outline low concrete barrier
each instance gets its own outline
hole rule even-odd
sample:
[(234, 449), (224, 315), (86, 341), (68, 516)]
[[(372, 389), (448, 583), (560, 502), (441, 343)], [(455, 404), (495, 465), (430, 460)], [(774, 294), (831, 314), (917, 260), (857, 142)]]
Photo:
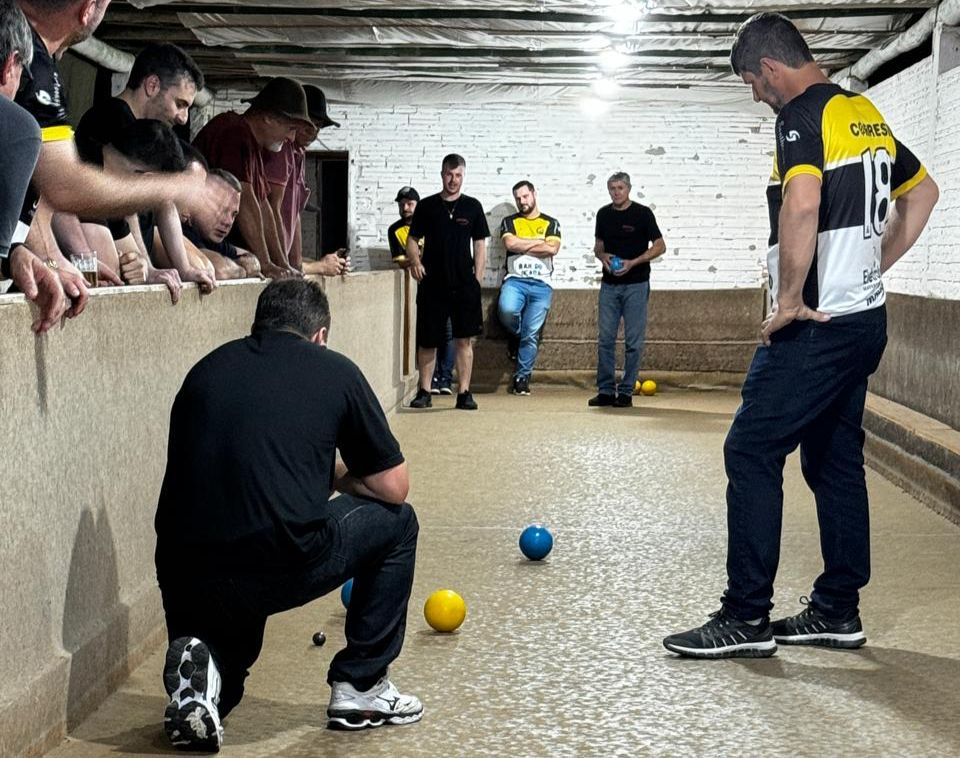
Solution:
[[(30, 333), (32, 307), (20, 296), (0, 296), (0, 457), (3, 477), (0, 499), (0, 756), (38, 754), (49, 748), (97, 706), (162, 638), (162, 616), (155, 579), (153, 517), (165, 464), (168, 419), (172, 401), (188, 369), (215, 346), (248, 333), (262, 283), (249, 281), (225, 284), (206, 297), (189, 284), (178, 306), (172, 306), (165, 289), (154, 286), (95, 291), (85, 312), (62, 329), (37, 338)], [(331, 347), (349, 355), (361, 367), (386, 410), (393, 409), (408, 389), (402, 371), (403, 275), (398, 272), (377, 272), (324, 281), (332, 310)]]

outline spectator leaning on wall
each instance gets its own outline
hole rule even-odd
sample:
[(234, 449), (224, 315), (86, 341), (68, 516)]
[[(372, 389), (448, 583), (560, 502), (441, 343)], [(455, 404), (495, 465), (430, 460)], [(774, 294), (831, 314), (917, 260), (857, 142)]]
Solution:
[[(39, 306), (39, 314), (32, 325), (36, 332), (45, 331), (60, 321), (68, 303), (56, 272), (20, 242), (13, 242), (26, 192), (40, 151), (41, 141), (40, 129), (31, 115), (11, 101), (19, 88), (23, 68), (31, 64), (33, 46), (30, 29), (19, 7), (11, 0), (0, 0), (0, 148), (5, 156), (4, 165), (0, 172), (0, 267), (3, 279), (0, 283), (0, 292), (4, 292), (11, 283)], [(22, 239), (27, 235), (24, 228)]]
[(171, 201), (185, 211), (194, 212), (205, 206), (217, 207), (222, 201), (223, 187), (215, 182), (208, 185), (203, 171), (184, 171), (173, 183), (167, 177), (144, 175), (118, 177), (85, 164), (78, 157), (68, 117), (68, 107), (56, 59), (70, 46), (89, 37), (103, 18), (108, 3), (97, 0), (20, 0), (20, 5), (32, 29), (33, 51), (29, 79), (25, 77), (15, 100), (31, 113), (40, 126), (43, 142), (31, 186), (21, 212), (20, 222), (29, 228), (26, 241), (28, 247), (48, 259), (57, 271), (71, 304), (67, 316), (74, 316), (82, 312), (87, 300), (87, 286), (81, 274), (63, 255), (52, 233), (53, 212), (62, 211), (95, 218), (121, 217), (150, 208), (158, 210)]

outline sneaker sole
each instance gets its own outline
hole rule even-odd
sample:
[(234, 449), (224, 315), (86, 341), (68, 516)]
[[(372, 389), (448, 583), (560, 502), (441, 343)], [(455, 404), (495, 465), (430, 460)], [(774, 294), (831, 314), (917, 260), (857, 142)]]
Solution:
[(194, 638), (180, 638), (172, 642), (168, 650), (164, 670), (164, 686), (172, 701), (166, 706), (164, 717), (164, 728), (170, 743), (179, 750), (218, 752), (222, 743), (222, 728), (216, 708), (206, 701), (206, 693), (210, 655), (206, 645)]
[(454, 394), (451, 388), (442, 388), (438, 391), (440, 395), (448, 396), (452, 396)]
[(328, 712), (328, 728), (339, 730), (355, 731), (383, 726), (400, 725), (407, 725), (420, 721), (423, 714), (422, 710), (414, 714), (402, 715), (390, 715), (369, 711), (352, 711)]
[(862, 647), (866, 642), (866, 635), (862, 632), (844, 634), (834, 634), (820, 633), (783, 636), (779, 635), (773, 635), (777, 643), (787, 645), (802, 645), (826, 647), (840, 649), (856, 649)]
[(775, 640), (756, 642), (747, 644), (733, 645), (717, 648), (689, 648), (664, 641), (664, 648), (681, 656), (706, 659), (717, 659), (738, 657), (753, 658), (765, 658), (774, 655), (777, 650), (777, 644)]

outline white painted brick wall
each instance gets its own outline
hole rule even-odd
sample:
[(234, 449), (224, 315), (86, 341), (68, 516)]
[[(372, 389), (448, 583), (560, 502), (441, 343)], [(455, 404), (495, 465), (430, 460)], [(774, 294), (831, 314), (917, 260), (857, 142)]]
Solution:
[[(496, 234), (502, 216), (514, 212), (511, 185), (527, 177), (537, 186), (542, 210), (560, 219), (564, 242), (556, 261), (555, 285), (564, 288), (597, 287), (600, 269), (592, 253), (595, 211), (607, 202), (606, 177), (621, 169), (632, 175), (635, 198), (654, 209), (669, 252), (654, 264), (653, 285), (664, 289), (754, 287), (762, 284), (768, 225), (764, 193), (772, 160), (772, 115), (685, 105), (674, 107), (626, 104), (600, 118), (589, 118), (575, 104), (458, 106), (449, 108), (404, 106), (384, 107), (335, 105), (332, 110), (344, 127), (323, 130), (317, 148), (348, 151), (350, 157), (350, 239), (354, 264), (360, 269), (389, 267), (386, 230), (396, 217), (395, 193), (400, 186), (411, 183), (424, 196), (440, 190), (440, 161), (447, 152), (460, 152), (468, 160), (464, 192), (481, 199), (491, 230), (486, 278), (489, 285), (498, 282), (503, 263), (503, 251)], [(240, 107), (238, 93), (222, 93), (209, 113)]]
[(960, 299), (960, 165), (960, 67), (939, 76), (934, 75), (931, 58), (927, 58), (866, 92), (892, 126), (899, 140), (909, 146), (924, 163), (940, 187), (940, 200), (927, 228), (916, 245), (884, 278), (888, 291), (947, 299)]
[[(683, 105), (622, 104), (604, 116), (589, 117), (572, 102), (542, 105), (488, 105), (440, 107), (335, 105), (344, 128), (323, 130), (318, 148), (350, 153), (350, 237), (354, 264), (360, 269), (389, 267), (385, 230), (396, 217), (395, 192), (403, 184), (413, 184), (423, 196), (439, 190), (439, 163), (444, 154), (457, 151), (467, 158), (465, 191), (482, 201), (494, 236), (501, 218), (514, 210), (509, 187), (524, 177), (537, 184), (542, 210), (560, 219), (565, 241), (556, 260), (556, 286), (568, 288), (597, 287), (600, 272), (592, 253), (595, 210), (609, 201), (604, 180), (617, 169), (632, 175), (635, 198), (655, 209), (669, 252), (654, 264), (653, 286), (666, 289), (754, 287), (762, 284), (768, 228), (764, 191), (772, 160), (772, 115), (759, 110)], [(929, 58), (866, 92), (893, 126), (899, 138), (918, 154), (941, 186), (941, 200), (928, 228), (916, 246), (885, 279), (890, 291), (960, 300), (960, 249), (955, 241), (960, 235), (960, 67), (935, 78)], [(498, 282), (504, 253), (495, 235), (490, 242), (486, 278), (489, 285)], [(229, 108), (240, 108), (240, 93), (223, 92), (200, 119)]]

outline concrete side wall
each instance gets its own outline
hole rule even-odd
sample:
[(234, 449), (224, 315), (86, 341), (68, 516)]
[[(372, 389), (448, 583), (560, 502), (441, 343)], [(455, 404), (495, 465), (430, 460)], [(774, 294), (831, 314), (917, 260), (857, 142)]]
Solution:
[[(0, 296), (0, 383), (3, 411), (0, 417), (0, 454), (3, 483), (0, 487), (0, 707), (0, 756), (35, 754), (59, 740), (66, 729), (88, 714), (160, 638), (162, 619), (153, 566), (154, 535), (152, 521), (165, 463), (169, 408), (188, 368), (215, 346), (248, 333), (262, 283), (227, 284), (203, 299), (191, 285), (175, 308), (160, 286), (95, 291), (85, 313), (62, 330), (37, 339), (30, 333), (31, 309), (20, 296)], [(402, 273), (381, 272), (325, 282), (333, 313), (331, 346), (358, 362), (386, 409), (394, 408), (406, 389), (401, 373)]]
[(960, 301), (888, 293), (888, 345), (880, 367), (871, 382), (871, 391), (946, 424), (955, 429), (960, 428)]
[[(652, 290), (648, 310), (648, 324), (642, 369), (661, 372), (680, 372), (687, 374), (714, 372), (741, 374), (746, 371), (756, 346), (758, 329), (763, 317), (764, 293), (760, 288), (720, 290)], [(595, 371), (597, 356), (597, 290), (556, 290), (536, 365), (536, 371)], [(499, 322), (496, 309), (498, 290), (487, 290), (484, 294), (486, 319), (485, 340), (477, 346), (476, 372), (483, 382), (508, 380), (512, 365), (506, 360), (504, 344), (507, 335)], [(618, 346), (618, 365), (622, 365), (622, 341)]]

